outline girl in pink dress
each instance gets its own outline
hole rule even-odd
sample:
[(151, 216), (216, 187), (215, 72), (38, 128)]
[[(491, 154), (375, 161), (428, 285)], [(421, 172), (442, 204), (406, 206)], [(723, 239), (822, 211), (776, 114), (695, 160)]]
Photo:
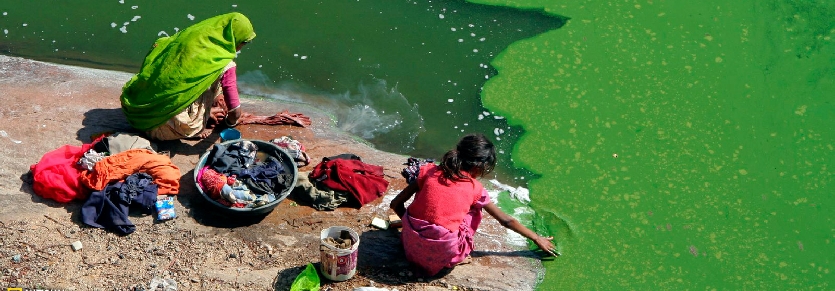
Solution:
[[(462, 138), (454, 150), (450, 150), (444, 155), (441, 165), (430, 163), (421, 166), (415, 182), (410, 184), (393, 199), (390, 206), (403, 221), (403, 227), (401, 238), (407, 259), (422, 268), (428, 276), (435, 276), (442, 268), (451, 268), (467, 260), (473, 248), (473, 236), (481, 221), (483, 209), (506, 227), (534, 241), (543, 250), (555, 256), (555, 248), (552, 243), (553, 237), (542, 237), (527, 228), (514, 218), (501, 211), (495, 204), (491, 202), (486, 190), (476, 178), (484, 176), (492, 171), (496, 163), (496, 156), (493, 144), (481, 134), (471, 134)], [(406, 208), (404, 203), (414, 196), (414, 201)]]

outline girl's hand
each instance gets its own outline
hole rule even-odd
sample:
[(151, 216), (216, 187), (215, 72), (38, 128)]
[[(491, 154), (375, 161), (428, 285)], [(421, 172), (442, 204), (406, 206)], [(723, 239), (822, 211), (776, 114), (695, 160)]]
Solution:
[(537, 237), (534, 241), (538, 246), (539, 248), (557, 258), (560, 254), (557, 252), (555, 247), (551, 241), (554, 239), (553, 236), (546, 237), (538, 236)]

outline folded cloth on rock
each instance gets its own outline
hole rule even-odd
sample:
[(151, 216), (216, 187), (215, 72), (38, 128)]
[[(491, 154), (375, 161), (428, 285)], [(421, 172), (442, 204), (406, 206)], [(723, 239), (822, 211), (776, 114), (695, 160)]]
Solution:
[(135, 226), (129, 219), (129, 206), (138, 206), (144, 214), (152, 213), (157, 199), (158, 187), (153, 182), (153, 177), (145, 173), (137, 173), (127, 177), (124, 182), (115, 182), (107, 186), (101, 191), (93, 192), (81, 208), (81, 218), (84, 223), (93, 227), (109, 229), (123, 235), (129, 234), (135, 231)]
[(159, 189), (159, 194), (177, 194), (179, 190), (180, 169), (172, 163), (168, 156), (159, 154), (146, 149), (131, 149), (115, 155), (109, 156), (98, 162), (92, 171), (84, 171), (81, 176), (81, 182), (92, 190), (103, 190), (105, 186), (114, 181), (119, 181), (124, 179), (132, 174), (139, 172), (145, 172), (152, 176)]
[(300, 113), (289, 113), (286, 109), (284, 111), (271, 116), (256, 116), (250, 113), (243, 112), (237, 123), (240, 124), (252, 124), (275, 125), (296, 125), (302, 127), (306, 127), (311, 125), (310, 118)]

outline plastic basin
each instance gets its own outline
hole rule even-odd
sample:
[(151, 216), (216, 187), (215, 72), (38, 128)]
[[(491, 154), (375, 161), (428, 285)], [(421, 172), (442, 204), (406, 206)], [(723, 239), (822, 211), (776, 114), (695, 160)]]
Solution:
[[(258, 140), (247, 140), (256, 144), (260, 153), (264, 149), (271, 149), (267, 152), (275, 152), (281, 156), (277, 157), (286, 170), (290, 171), (292, 176), (292, 181), (289, 187), (285, 189), (280, 193), (276, 193), (276, 200), (261, 206), (252, 208), (242, 208), (228, 207), (216, 201), (203, 191), (197, 178), (197, 174), (205, 165), (209, 155), (212, 149), (207, 150), (201, 157), (198, 163), (194, 168), (193, 181), (200, 194), (208, 203), (211, 207), (229, 215), (261, 215), (269, 213), (291, 193), (296, 184), (296, 180), (298, 176), (298, 170), (297, 165), (293, 159), (281, 148), (269, 142)], [(239, 140), (232, 140), (220, 143), (226, 145), (242, 141), (240, 138)]]

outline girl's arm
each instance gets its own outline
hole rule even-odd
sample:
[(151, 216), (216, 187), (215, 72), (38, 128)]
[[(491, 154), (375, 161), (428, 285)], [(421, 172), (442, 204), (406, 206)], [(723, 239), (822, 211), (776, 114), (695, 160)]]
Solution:
[(405, 206), (405, 202), (407, 201), (417, 192), (418, 188), (417, 183), (412, 183), (414, 184), (410, 184), (405, 188), (394, 198), (390, 204), (390, 208), (401, 218), (405, 215), (406, 210)]
[(523, 225), (516, 219), (500, 210), (494, 203), (490, 202), (484, 208), (489, 214), (499, 221), (501, 225), (518, 233), (535, 242), (543, 251), (547, 252), (553, 256), (558, 256), (555, 246), (552, 243), (553, 237), (542, 237), (532, 231)]

